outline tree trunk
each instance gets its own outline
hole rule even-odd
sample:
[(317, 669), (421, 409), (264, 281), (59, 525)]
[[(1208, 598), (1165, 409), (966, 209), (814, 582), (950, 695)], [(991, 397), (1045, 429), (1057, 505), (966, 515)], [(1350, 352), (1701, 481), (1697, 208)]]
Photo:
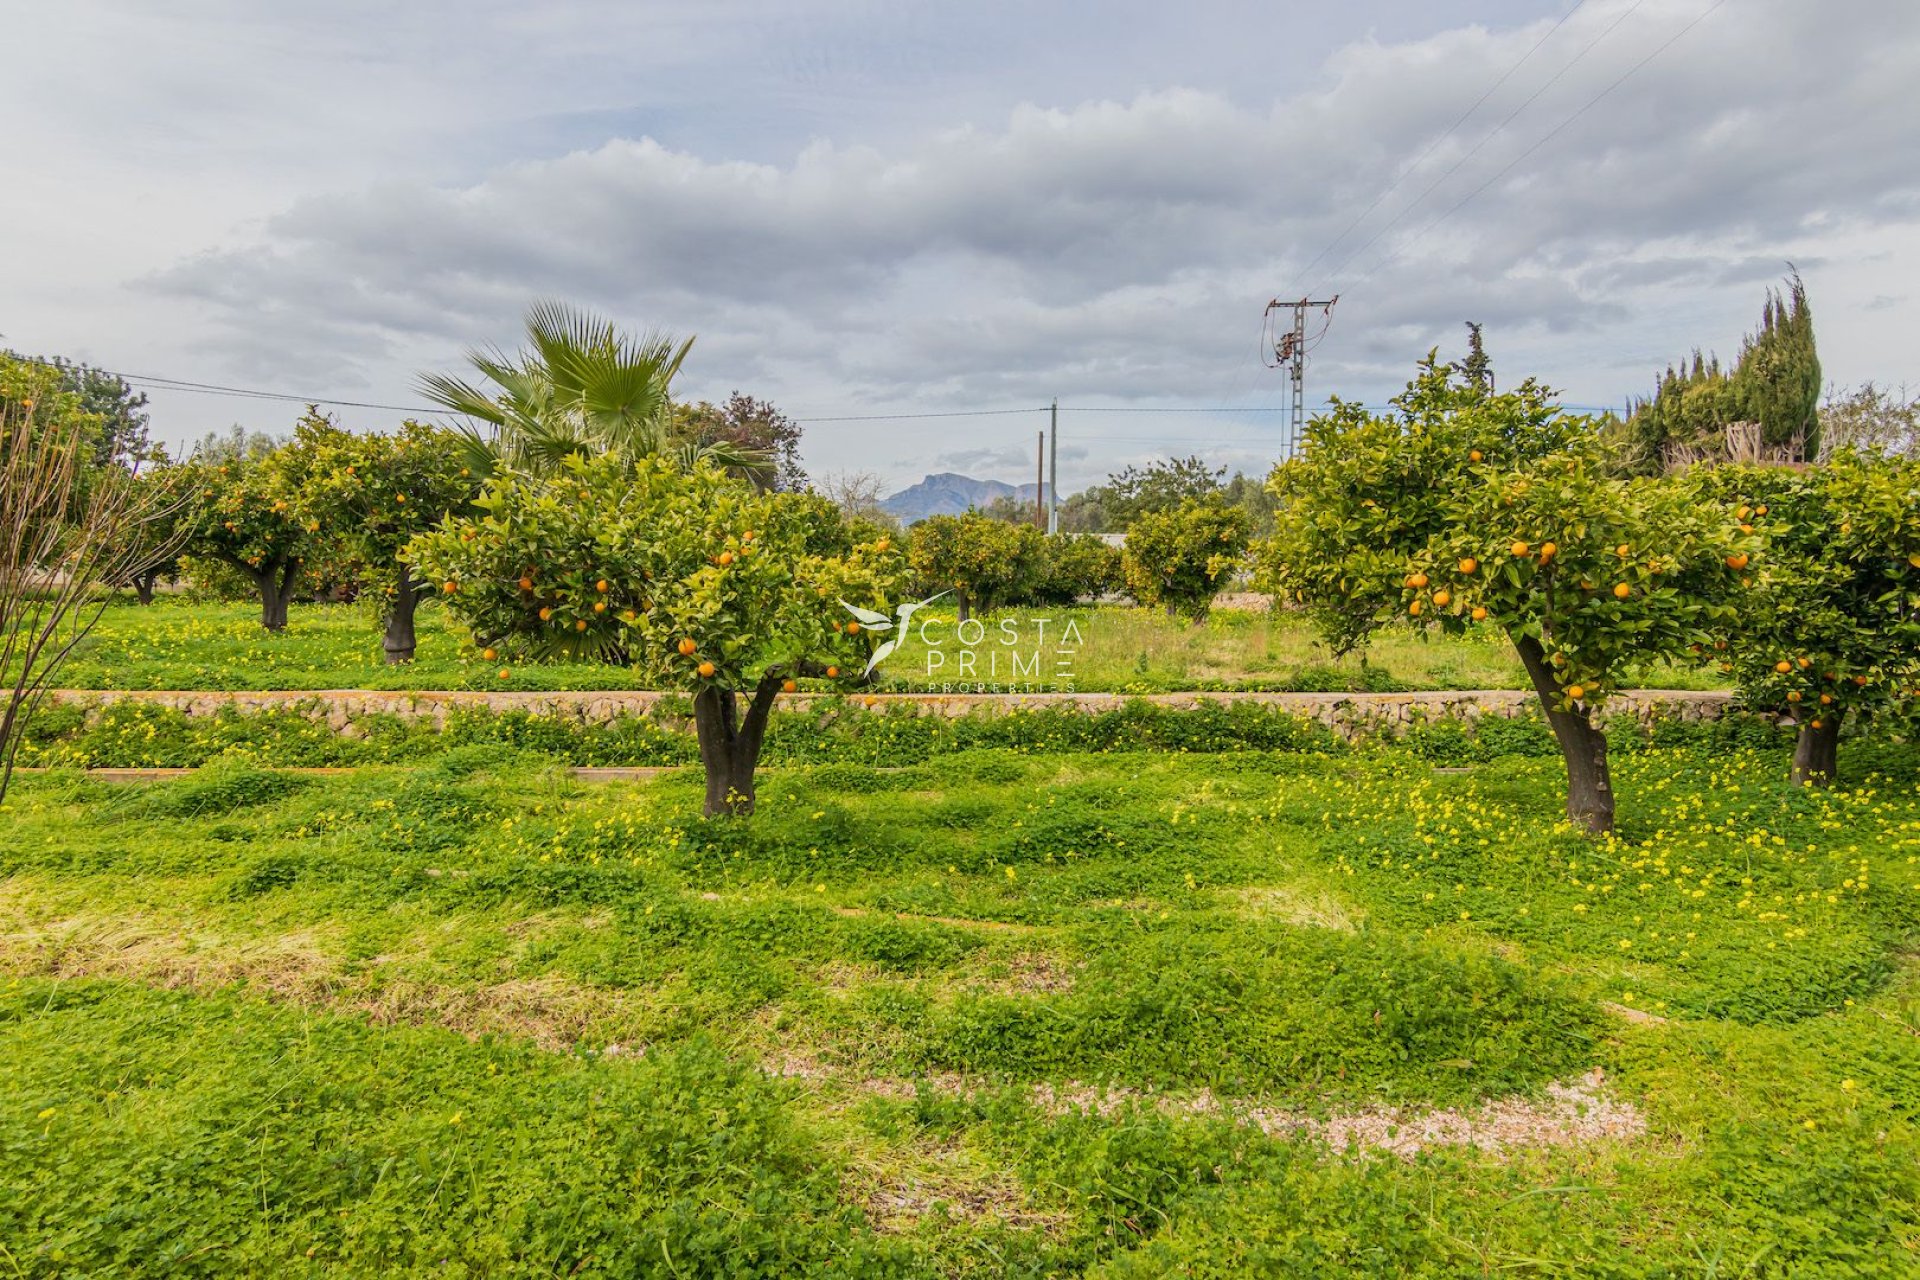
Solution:
[(277, 633), (285, 630), (288, 620), (288, 608), (297, 572), (296, 567), (290, 564), (268, 566), (253, 572), (261, 596), (262, 606), (262, 625), (266, 630)]
[(419, 599), (419, 585), (408, 566), (402, 566), (394, 595), (387, 612), (383, 646), (386, 664), (393, 665), (410, 662), (414, 659), (416, 647), (415, 616)]
[(1800, 721), (1790, 777), (1793, 786), (1828, 786), (1837, 780), (1837, 754), (1842, 714), (1836, 709), (1829, 708), (1821, 711), (1820, 716)]
[(133, 576), (132, 583), (135, 590), (138, 603), (144, 606), (153, 603), (158, 572), (141, 572)]
[(970, 617), (970, 600), (968, 594), (963, 590), (956, 590), (955, 594), (957, 606), (957, 612), (956, 623), (966, 622)]
[(706, 779), (705, 816), (750, 816), (755, 806), (755, 771), (762, 746), (768, 718), (784, 678), (781, 672), (771, 670), (761, 677), (743, 720), (739, 717), (736, 691), (709, 686), (694, 696), (695, 729)]
[(1563, 693), (1539, 642), (1530, 636), (1514, 634), (1513, 639), (1559, 744), (1568, 774), (1567, 814), (1571, 822), (1593, 835), (1604, 834), (1613, 828), (1615, 806), (1604, 734), (1593, 725), (1589, 713), (1583, 707), (1564, 712), (1556, 708)]

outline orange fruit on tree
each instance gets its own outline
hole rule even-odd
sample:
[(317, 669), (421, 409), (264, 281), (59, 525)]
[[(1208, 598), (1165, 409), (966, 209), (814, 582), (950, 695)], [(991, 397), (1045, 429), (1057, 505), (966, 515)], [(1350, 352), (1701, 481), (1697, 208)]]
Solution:
[(605, 613), (608, 604), (603, 600), (599, 600), (594, 602), (593, 609), (595, 613)]
[(1622, 543), (1616, 547), (1616, 555), (1623, 559), (1629, 556), (1631, 552), (1629, 544)]
[(511, 674), (511, 670), (503, 668), (498, 673), (498, 678), (502, 680), (510, 679)]
[(1762, 504), (1755, 508), (1755, 515), (1760, 516), (1764, 516), (1768, 514), (1769, 509), (1767, 505)]
[(1812, 660), (1808, 657), (1803, 656), (1797, 659), (1799, 666), (1803, 669), (1809, 668), (1813, 665)]
[(1754, 533), (1754, 525), (1744, 523), (1739, 526), (1740, 531), (1744, 534), (1750, 535)]
[(522, 576), (518, 581), (519, 588), (524, 591), (531, 591), (534, 585), (533, 580), (528, 576)]
[(543, 606), (539, 611), (538, 615), (541, 621), (546, 621), (551, 620), (553, 613), (552, 608)]
[(1725, 562), (1729, 568), (1738, 571), (1745, 569), (1749, 562), (1749, 556), (1743, 552), (1726, 558)]
[(606, 593), (609, 589), (609, 583), (607, 579), (601, 578), (596, 583), (596, 590), (601, 593)]
[(1469, 458), (1471, 462), (1476, 463), (1483, 461), (1483, 453), (1479, 450), (1475, 449), (1469, 451)]
[(1422, 602), (1418, 600), (1414, 600), (1409, 604), (1408, 609), (1409, 614), (1413, 616), (1418, 616), (1422, 611)]
[(1797, 703), (1801, 701), (1802, 695), (1797, 691), (1791, 691), (1786, 695), (1788, 703)]
[(1789, 673), (1792, 669), (1791, 663), (1785, 660), (1776, 663), (1774, 668), (1777, 673), (1784, 674)]
[(1586, 692), (1583, 685), (1576, 684), (1568, 687), (1567, 692), (1570, 699), (1577, 701), (1584, 698)]
[(1811, 727), (1817, 730), (1823, 728), (1823, 720), (1816, 718), (1811, 721)]
[(1833, 699), (1830, 694), (1823, 693), (1819, 696), (1819, 700), (1822, 705), (1832, 705)]
[(576, 630), (583, 632), (588, 628), (588, 622), (584, 619), (578, 619), (575, 624)]
[(857, 633), (860, 629), (860, 623), (857, 621), (850, 621), (845, 624), (845, 631), (849, 634)]
[(1920, 570), (1920, 554), (1915, 554), (1908, 557), (1910, 566)]
[(683, 637), (678, 643), (677, 648), (679, 653), (684, 656), (692, 656), (697, 650), (696, 642), (691, 637)]
[(1540, 548), (1539, 558), (1543, 563), (1553, 558), (1557, 553), (1557, 545), (1553, 542), (1549, 541), (1542, 544)]
[(1511, 554), (1515, 557), (1522, 557), (1527, 556), (1530, 552), (1530, 547), (1528, 542), (1517, 540), (1512, 543), (1510, 548)]
[(1479, 606), (1475, 606), (1471, 612), (1472, 619), (1477, 622), (1486, 620), (1488, 616), (1488, 611), (1483, 607)]
[(1616, 598), (1624, 600), (1630, 597), (1632, 593), (1632, 589), (1629, 584), (1623, 582), (1615, 585), (1613, 589), (1613, 593)]
[(448, 594), (456, 593), (458, 589), (458, 582), (449, 580), (443, 583), (443, 591)]
[(839, 674), (839, 670), (837, 666), (828, 666), (826, 670), (826, 676), (829, 678), (837, 678)]
[(797, 682), (792, 679), (788, 679), (783, 682), (783, 691), (787, 693), (793, 693), (797, 691)]
[(1433, 602), (1436, 607), (1444, 608), (1451, 602), (1451, 593), (1444, 589), (1433, 592)]
[(876, 551), (884, 552), (890, 549), (890, 539), (886, 538), (881, 538), (875, 545)]
[(1742, 521), (1746, 520), (1751, 513), (1751, 509), (1745, 505), (1741, 505), (1736, 510), (1735, 514), (1737, 519)]
[(1477, 571), (1478, 561), (1474, 557), (1468, 556), (1458, 560), (1458, 571), (1463, 574), (1471, 574)]
[(1407, 578), (1407, 584), (1411, 587), (1417, 589), (1426, 587), (1430, 580), (1427, 574), (1420, 572), (1416, 572)]
[(716, 669), (715, 665), (710, 661), (703, 661), (698, 665), (697, 670), (700, 677), (704, 679), (710, 679), (715, 675)]
[(1858, 687), (1864, 688), (1869, 682), (1867, 677), (1863, 675), (1857, 675), (1852, 678), (1854, 684)]
[(490, 662), (496, 660), (498, 656), (497, 651), (493, 648), (489, 647), (482, 652), (483, 659)]
[(734, 561), (734, 553), (730, 551), (723, 551), (718, 558), (718, 563), (723, 567), (731, 565)]

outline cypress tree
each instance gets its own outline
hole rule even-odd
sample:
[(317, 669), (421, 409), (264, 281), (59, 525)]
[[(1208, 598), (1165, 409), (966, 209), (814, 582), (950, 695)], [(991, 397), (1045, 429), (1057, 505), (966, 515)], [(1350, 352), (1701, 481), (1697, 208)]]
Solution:
[(1803, 283), (1796, 270), (1790, 276), (1786, 296), (1770, 289), (1759, 332), (1746, 338), (1734, 376), (1738, 412), (1747, 420), (1760, 423), (1763, 443), (1775, 448), (1800, 439), (1804, 458), (1818, 457), (1818, 404), (1822, 382), (1810, 311)]
[(1818, 457), (1818, 405), (1822, 380), (1804, 284), (1795, 270), (1788, 279), (1786, 294), (1770, 289), (1765, 299), (1759, 331), (1744, 338), (1738, 362), (1729, 370), (1696, 347), (1690, 360), (1668, 368), (1651, 399), (1634, 403), (1626, 434), (1640, 455), (1640, 469), (1658, 470), (1666, 444), (1701, 441), (1737, 421), (1759, 422), (1763, 444), (1777, 449), (1799, 438), (1804, 458)]

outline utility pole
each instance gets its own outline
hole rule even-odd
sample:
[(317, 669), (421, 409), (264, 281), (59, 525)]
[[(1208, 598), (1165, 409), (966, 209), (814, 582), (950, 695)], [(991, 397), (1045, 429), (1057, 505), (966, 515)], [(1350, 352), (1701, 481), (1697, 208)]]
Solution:
[[(1273, 368), (1287, 368), (1290, 373), (1292, 394), (1281, 452), (1282, 458), (1290, 457), (1297, 446), (1305, 416), (1304, 379), (1304, 360), (1307, 345), (1306, 316), (1310, 309), (1320, 309), (1326, 319), (1319, 333), (1324, 334), (1331, 321), (1331, 309), (1339, 301), (1339, 294), (1325, 300), (1301, 299), (1294, 302), (1270, 301), (1266, 309), (1266, 323), (1274, 355)], [(1275, 311), (1292, 311), (1291, 325), (1277, 334), (1271, 330)]]
[(1049, 536), (1057, 535), (1059, 531), (1057, 473), (1058, 449), (1058, 402), (1057, 397), (1052, 401), (1050, 421), (1050, 453), (1048, 489), (1049, 505), (1046, 531)]
[(1045, 472), (1047, 432), (1041, 431), (1037, 435), (1035, 527), (1044, 532), (1046, 528), (1046, 476)]

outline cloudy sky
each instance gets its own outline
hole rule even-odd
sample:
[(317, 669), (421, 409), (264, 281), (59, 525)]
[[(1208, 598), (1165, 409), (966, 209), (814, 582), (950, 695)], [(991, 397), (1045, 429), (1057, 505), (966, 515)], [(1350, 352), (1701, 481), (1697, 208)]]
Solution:
[[(1308, 370), (1308, 395), (1380, 400), (1430, 345), (1457, 355), (1464, 319), (1483, 321), (1501, 375), (1540, 374), (1578, 405), (1616, 405), (1695, 344), (1732, 352), (1790, 259), (1807, 278), (1829, 378), (1920, 383), (1920, 133), (1911, 104), (1920, 75), (1920, 5), (1910, 0), (1390, 0), (1345, 4), (857, 0), (287, 2), (275, 0), (0, 0), (0, 118), (8, 122), (0, 208), (0, 343), (138, 374), (388, 405), (417, 405), (416, 373), (456, 368), (468, 345), (512, 341), (527, 302), (553, 296), (600, 308), (631, 326), (699, 335), (681, 391), (715, 399), (738, 387), (805, 419), (1062, 405), (1062, 489), (1159, 454), (1194, 451), (1254, 471), (1272, 460), (1286, 382), (1260, 364), (1260, 313), (1270, 297), (1342, 295)], [(1022, 480), (1043, 414), (810, 423), (804, 455), (813, 471), (870, 470), (896, 485), (940, 469)], [(295, 405), (151, 389), (157, 433), (178, 442), (231, 422), (284, 431)], [(343, 406), (345, 423), (375, 430), (399, 413)]]

